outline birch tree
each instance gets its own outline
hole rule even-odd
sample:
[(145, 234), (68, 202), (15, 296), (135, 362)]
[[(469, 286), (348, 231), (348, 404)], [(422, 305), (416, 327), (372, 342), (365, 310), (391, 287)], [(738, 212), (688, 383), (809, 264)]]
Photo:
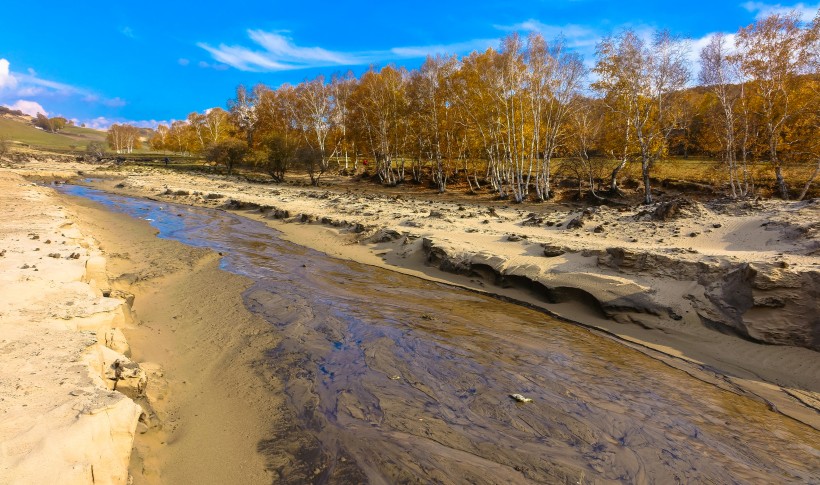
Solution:
[(675, 102), (674, 94), (685, 86), (689, 78), (686, 56), (686, 43), (665, 31), (656, 32), (650, 46), (633, 31), (628, 30), (618, 36), (605, 39), (598, 45), (595, 71), (599, 78), (592, 86), (608, 100), (610, 108), (619, 114), (623, 123), (625, 153), (622, 161), (613, 176), (626, 164), (631, 138), (634, 138), (640, 161), (644, 192), (644, 203), (649, 204), (652, 200), (650, 173), (654, 163), (666, 153), (669, 137), (675, 127), (675, 121), (670, 115), (675, 112), (670, 105)]
[(722, 147), (722, 158), (727, 167), (732, 197), (744, 197), (750, 192), (751, 184), (747, 165), (744, 156), (738, 162), (738, 154), (737, 133), (738, 127), (737, 112), (743, 91), (739, 86), (742, 80), (739, 75), (736, 63), (732, 60), (729, 42), (724, 34), (718, 33), (713, 36), (709, 43), (700, 52), (700, 68), (699, 81), (708, 88), (717, 101), (719, 108), (718, 114), (713, 121), (717, 137)]
[(735, 57), (743, 74), (747, 78), (751, 96), (755, 100), (756, 116), (761, 119), (766, 157), (774, 169), (777, 189), (781, 198), (789, 199), (789, 189), (783, 173), (783, 152), (793, 140), (787, 134), (791, 123), (809, 107), (801, 95), (799, 87), (804, 80), (801, 76), (810, 62), (812, 39), (816, 32), (815, 28), (803, 29), (797, 12), (786, 14), (774, 14), (738, 31), (737, 40), (738, 52)]
[(316, 176), (311, 178), (314, 185), (318, 185), (320, 177), (328, 170), (329, 159), (334, 155), (333, 151), (328, 151), (328, 148), (335, 148), (327, 141), (333, 127), (334, 109), (330, 86), (325, 83), (324, 77), (320, 75), (311, 81), (306, 81), (297, 85), (294, 91), (295, 101), (291, 107), (293, 111), (293, 118), (300, 128), (307, 145), (312, 148), (319, 161)]

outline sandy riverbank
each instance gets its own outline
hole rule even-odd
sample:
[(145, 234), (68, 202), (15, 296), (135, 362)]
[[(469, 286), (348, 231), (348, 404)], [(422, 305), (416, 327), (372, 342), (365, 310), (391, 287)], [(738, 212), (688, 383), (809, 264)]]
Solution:
[[(696, 204), (682, 207), (680, 216), (659, 220), (635, 210), (600, 209), (584, 215), (574, 208), (550, 205), (537, 212), (496, 204), (439, 201), (432, 195), (422, 200), (359, 192), (249, 184), (212, 176), (196, 176), (153, 170), (114, 173), (91, 166), (29, 163), (17, 171), (27, 175), (66, 179), (80, 170), (89, 175), (115, 177), (99, 183), (108, 190), (193, 205), (230, 208), (275, 226), (291, 241), (340, 257), (521, 300), (577, 322), (599, 328), (659, 359), (727, 389), (769, 402), (775, 409), (820, 429), (817, 407), (820, 394), (820, 354), (805, 347), (816, 346), (817, 298), (811, 285), (818, 269), (817, 204), (762, 202), (715, 207)], [(225, 409), (208, 410), (211, 402), (232, 402), (231, 371), (220, 368), (235, 358), (230, 348), (200, 340), (218, 328), (198, 328), (211, 310), (182, 315), (170, 308), (196, 308), (196, 302), (224, 294), (237, 296), (218, 319), (238, 318), (248, 323), (247, 342), (259, 341), (262, 349), (270, 338), (245, 310), (237, 294), (245, 283), (238, 277), (226, 279), (205, 254), (182, 259), (174, 249), (135, 251), (151, 246), (145, 226), (142, 241), (124, 236), (134, 229), (112, 232), (102, 248), (109, 253), (129, 256), (108, 258), (114, 281), (137, 295), (135, 310), (144, 326), (124, 331), (132, 345), (134, 361), (170, 361), (188, 373), (167, 377), (169, 399), (155, 406), (164, 429), (138, 439), (132, 467), (137, 483), (156, 483), (163, 468), (167, 477), (182, 477), (192, 463), (212, 464), (205, 449), (199, 457), (191, 443), (208, 443), (220, 433), (206, 425), (228, 419), (221, 436), (237, 438), (246, 446), (265, 431), (242, 428), (242, 416), (225, 416)], [(731, 334), (744, 332), (765, 339), (789, 339), (793, 345), (761, 345)], [(108, 225), (93, 225), (106, 216), (89, 213), (85, 223), (102, 241)], [(250, 461), (247, 480), (267, 480), (261, 464)], [(244, 373), (253, 368), (253, 351), (238, 355)], [(568, 222), (580, 216), (585, 225), (575, 230), (564, 229)], [(252, 388), (252, 394), (265, 397), (277, 384), (272, 381), (266, 389)], [(726, 277), (750, 266), (755, 270), (733, 280)], [(278, 416), (275, 399), (264, 412)], [(725, 309), (744, 309), (739, 320)], [(750, 301), (729, 301), (738, 292)], [(156, 261), (157, 254), (168, 254), (168, 260)], [(216, 394), (202, 397), (203, 387)], [(202, 286), (189, 284), (192, 274)]]
[[(122, 295), (112, 294), (105, 272), (106, 261), (96, 241), (78, 226), (69, 208), (65, 207), (51, 189), (36, 186), (11, 173), (0, 171), (0, 274), (3, 290), (0, 294), (0, 483), (125, 483), (134, 434), (143, 409), (131, 399), (144, 383), (144, 375), (132, 366), (121, 330), (130, 322), (130, 311)], [(122, 365), (121, 380), (115, 380), (115, 361)], [(121, 392), (113, 392), (115, 382)]]
[[(289, 240), (336, 256), (507, 297), (540, 307), (564, 318), (598, 328), (675, 366), (687, 368), (701, 378), (766, 401), (780, 411), (820, 429), (820, 355), (818, 351), (820, 267), (818, 230), (820, 225), (820, 205), (814, 201), (787, 203), (776, 201), (721, 202), (710, 205), (695, 202), (646, 208), (595, 208), (589, 211), (555, 204), (545, 205), (537, 212), (499, 203), (438, 201), (432, 193), (425, 199), (370, 193), (365, 190), (334, 190), (255, 184), (214, 176), (194, 175), (140, 168), (114, 174), (105, 171), (85, 172), (115, 177), (99, 183), (106, 190), (188, 204), (231, 209), (274, 225)], [(574, 219), (581, 223), (574, 229), (566, 228)]]
[[(246, 279), (218, 270), (218, 255), (154, 237), (157, 232), (145, 222), (119, 216), (85, 200), (67, 197), (4, 171), (0, 173), (0, 207), (4, 213), (0, 227), (0, 262), (4, 290), (0, 296), (0, 387), (0, 444), (0, 483), (129, 483), (171, 483), (270, 483), (272, 479), (257, 446), (270, 430), (260, 423), (274, 424), (284, 418), (275, 377), (268, 375), (257, 360), (275, 341), (268, 324), (246, 311), (240, 293), (249, 286)], [(125, 370), (114, 392), (114, 362), (119, 360)]]

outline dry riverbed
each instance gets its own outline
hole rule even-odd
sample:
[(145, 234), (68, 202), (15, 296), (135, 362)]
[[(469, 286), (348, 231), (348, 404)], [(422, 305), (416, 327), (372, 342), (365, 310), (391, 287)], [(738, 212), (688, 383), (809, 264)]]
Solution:
[[(588, 211), (551, 204), (534, 211), (495, 203), (443, 200), (432, 194), (422, 199), (355, 191), (249, 184), (217, 176), (193, 175), (150, 169), (112, 171), (93, 166), (30, 161), (14, 171), (45, 180), (76, 178), (78, 170), (105, 190), (187, 204), (230, 209), (275, 226), (288, 240), (340, 257), (514, 299), (616, 336), (621, 342), (719, 387), (768, 403), (770, 407), (820, 430), (820, 375), (818, 290), (820, 203), (788, 203), (762, 201), (704, 204), (689, 201), (628, 209), (600, 207)], [(93, 297), (127, 304), (132, 293), (137, 325), (123, 316), (122, 333), (128, 338), (132, 361), (149, 363), (142, 370), (155, 384), (147, 396), (137, 396), (141, 409), (118, 393), (104, 395), (133, 409), (126, 435), (133, 436), (140, 415), (144, 416), (130, 468), (136, 483), (157, 483), (197, 475), (215, 483), (222, 473), (243, 473), (247, 483), (271, 481), (261, 457), (252, 449), (269, 430), (253, 426), (269, 420), (272, 428), (287, 420), (274, 375), (266, 375), (262, 386), (257, 379), (264, 368), (254, 362), (255, 355), (277, 343), (267, 324), (245, 310), (240, 295), (248, 282), (218, 270), (214, 254), (155, 239), (148, 225), (107, 214), (92, 205), (80, 205), (67, 218), (92, 240), (76, 266), (104, 254), (117, 298)], [(45, 190), (4, 174), (16, 188), (4, 191), (12, 200), (5, 209), (27, 219), (38, 212), (52, 232), (63, 229), (48, 206), (67, 205)], [(21, 189), (48, 198), (28, 214), (19, 210)], [(32, 241), (29, 226), (5, 237), (2, 241)], [(214, 465), (225, 450), (234, 450), (234, 466)], [(219, 323), (240, 320), (245, 333), (226, 332)], [(11, 460), (8, 447), (3, 447), (3, 470), (23, 470)], [(87, 339), (76, 344), (78, 354), (100, 346)], [(20, 286), (25, 268), (4, 274)], [(18, 375), (19, 364), (4, 365), (1, 369)], [(82, 268), (75, 269), (71, 281), (84, 279)], [(15, 312), (9, 303), (1, 324)], [(109, 392), (103, 383), (95, 393)], [(19, 327), (25, 335), (33, 328)]]

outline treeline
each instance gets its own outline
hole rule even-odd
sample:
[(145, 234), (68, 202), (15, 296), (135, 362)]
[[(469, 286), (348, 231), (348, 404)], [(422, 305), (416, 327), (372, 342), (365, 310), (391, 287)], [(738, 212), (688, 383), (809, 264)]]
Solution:
[[(501, 198), (546, 200), (552, 195), (556, 170), (573, 173), (582, 189), (594, 195), (617, 193), (625, 166), (640, 165), (645, 203), (652, 201), (651, 174), (656, 163), (671, 156), (705, 156), (721, 161), (732, 196), (750, 196), (756, 189), (752, 164), (768, 164), (781, 197), (805, 197), (820, 171), (820, 82), (818, 75), (820, 17), (803, 24), (796, 14), (770, 16), (738, 31), (733, 43), (719, 34), (700, 51), (699, 73), (691, 72), (688, 41), (659, 30), (649, 41), (630, 30), (603, 39), (597, 47), (595, 65), (589, 73), (579, 55), (568, 50), (561, 39), (548, 43), (537, 33), (523, 38), (514, 33), (501, 41), (500, 48), (461, 57), (430, 56), (418, 70), (391, 66), (366, 71), (359, 79), (351, 73), (307, 80), (297, 85), (239, 87), (225, 110), (217, 108), (159, 128), (150, 142), (153, 149), (201, 154), (232, 169), (238, 163), (253, 165), (280, 181), (295, 167), (306, 170), (315, 185), (328, 170), (356, 171), (362, 162), (385, 185), (407, 181), (428, 182), (443, 192), (456, 174), (474, 190), (489, 185)], [(798, 168), (799, 178), (787, 179), (786, 168)]]

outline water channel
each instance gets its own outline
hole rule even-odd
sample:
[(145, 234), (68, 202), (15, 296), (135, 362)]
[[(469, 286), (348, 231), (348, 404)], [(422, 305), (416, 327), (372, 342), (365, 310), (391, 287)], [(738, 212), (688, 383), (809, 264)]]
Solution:
[[(475, 293), (352, 262), (339, 260), (279, 239), (274, 228), (227, 212), (118, 196), (79, 186), (64, 186), (62, 192), (92, 199), (115, 211), (150, 221), (163, 237), (221, 252), (223, 269), (250, 277), (255, 283), (244, 295), (248, 309), (265, 317), (282, 336), (280, 344), (267, 352), (268, 363), (282, 380), (295, 423), (259, 445), (263, 453), (292, 455), (295, 482), (376, 483), (820, 483), (820, 433), (753, 401), (713, 387), (591, 331), (553, 319), (540, 312)], [(534, 401), (524, 404), (510, 398), (515, 392)]]

